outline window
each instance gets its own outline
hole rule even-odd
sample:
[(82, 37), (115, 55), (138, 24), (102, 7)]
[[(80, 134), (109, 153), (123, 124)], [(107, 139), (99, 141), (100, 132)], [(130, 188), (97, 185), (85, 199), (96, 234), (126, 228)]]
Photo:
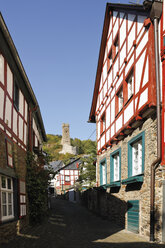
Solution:
[(117, 150), (110, 155), (110, 183), (116, 182), (121, 180), (121, 149), (119, 149)]
[(15, 106), (18, 111), (19, 109), (19, 89), (17, 84), (15, 81), (14, 86), (14, 106)]
[(118, 36), (117, 36), (114, 43), (113, 50), (114, 52), (113, 59), (115, 59), (118, 53), (119, 49), (119, 41)]
[(0, 180), (1, 186), (0, 184), (1, 196), (1, 219), (2, 221), (12, 219), (14, 218), (14, 214), (13, 197), (13, 182), (12, 178), (11, 178), (4, 176), (0, 176)]
[(128, 176), (136, 176), (142, 174), (143, 174), (144, 170), (144, 152), (145, 146), (144, 142), (145, 136), (144, 137), (145, 133), (143, 132), (131, 140), (128, 144)]
[(6, 140), (6, 148), (7, 158), (7, 162), (8, 166), (13, 167), (13, 155), (12, 148), (12, 144), (7, 138)]
[(111, 69), (113, 61), (112, 56), (112, 50), (111, 50), (108, 57), (108, 71)]
[(116, 113), (117, 115), (119, 111), (120, 112), (123, 107), (124, 100), (123, 95), (123, 88), (121, 88), (118, 92), (116, 96)]
[(26, 216), (26, 188), (25, 181), (20, 180), (19, 183), (19, 187), (20, 201), (20, 217)]
[(101, 118), (100, 124), (101, 124), (100, 130), (102, 135), (105, 131), (105, 113), (104, 113)]
[(106, 159), (105, 159), (101, 161), (100, 166), (100, 185), (105, 185), (107, 182), (107, 175), (106, 174), (107, 172)]
[(129, 100), (133, 94), (133, 90), (134, 78), (133, 71), (132, 71), (126, 80), (127, 84), (127, 100)]
[(65, 180), (66, 182), (70, 182), (70, 176), (65, 176)]
[(0, 55), (0, 81), (3, 85), (4, 83), (4, 59), (2, 55)]

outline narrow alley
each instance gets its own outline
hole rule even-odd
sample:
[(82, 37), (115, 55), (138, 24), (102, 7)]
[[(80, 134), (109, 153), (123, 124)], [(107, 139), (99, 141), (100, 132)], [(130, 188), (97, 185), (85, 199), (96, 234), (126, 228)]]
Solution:
[(66, 201), (53, 198), (51, 212), (49, 218), (41, 225), (35, 226), (30, 228), (26, 233), (20, 234), (13, 240), (7, 243), (2, 245), (1, 248), (27, 248), (31, 247), (50, 248), (66, 248), (64, 247), (75, 248), (79, 247), (88, 248), (119, 248), (125, 247), (129, 248), (148, 247), (152, 248), (153, 247), (165, 247), (165, 245), (157, 244), (152, 244), (134, 234), (121, 229), (114, 224), (112, 225), (109, 221), (101, 219), (100, 217), (96, 216), (91, 213), (83, 206)]

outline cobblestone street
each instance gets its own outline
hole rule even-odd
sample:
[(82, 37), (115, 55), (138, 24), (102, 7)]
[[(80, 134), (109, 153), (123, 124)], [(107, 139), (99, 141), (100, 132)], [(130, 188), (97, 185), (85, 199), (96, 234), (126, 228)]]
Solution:
[(113, 224), (113, 225), (108, 221), (96, 216), (91, 213), (85, 208), (79, 205), (62, 200), (52, 199), (52, 207), (50, 216), (44, 224), (29, 228), (27, 232), (18, 236), (13, 240), (7, 243), (0, 246), (2, 248), (30, 248), (34, 247), (47, 248), (63, 248), (67, 247), (72, 248), (118, 248), (122, 247), (131, 248), (143, 247), (154, 248), (165, 247), (165, 245), (159, 244), (152, 244), (132, 233), (122, 230)]

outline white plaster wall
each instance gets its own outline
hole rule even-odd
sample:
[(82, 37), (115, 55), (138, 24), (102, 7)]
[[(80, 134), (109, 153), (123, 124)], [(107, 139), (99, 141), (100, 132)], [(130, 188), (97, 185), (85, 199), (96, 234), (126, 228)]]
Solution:
[(112, 34), (111, 34), (107, 44), (108, 52), (109, 52), (112, 45)]
[(140, 109), (148, 100), (148, 88), (146, 88), (146, 90), (140, 95), (139, 108)]
[(108, 89), (109, 89), (112, 83), (112, 70), (111, 70), (108, 76)]
[(106, 142), (108, 142), (110, 138), (110, 129), (108, 129), (106, 133)]
[(13, 132), (17, 135), (18, 130), (17, 129), (17, 121), (18, 115), (16, 110), (15, 109), (14, 107), (13, 109)]
[(116, 131), (117, 133), (122, 126), (122, 122), (123, 114), (119, 115), (121, 116), (116, 120)]
[(24, 144), (27, 145), (27, 126), (28, 125), (24, 124)]
[(107, 129), (110, 125), (110, 105), (109, 105), (106, 110), (106, 127)]
[(24, 112), (23, 114), (24, 106), (24, 97), (21, 91), (19, 91), (19, 111), (23, 117)]
[(3, 85), (4, 83), (4, 59), (2, 55), (0, 55), (0, 80), (2, 83)]
[(123, 73), (118, 80), (116, 84), (116, 89), (117, 91), (120, 86), (123, 80)]
[(115, 61), (113, 69), (114, 69), (114, 79), (116, 77), (116, 73), (117, 73), (119, 69), (118, 66), (118, 56), (117, 59)]
[(115, 97), (111, 102), (111, 123), (114, 121), (115, 117)]
[(27, 122), (28, 112), (28, 105), (26, 101), (25, 102), (25, 116), (24, 117), (26, 122)]
[(23, 120), (19, 115), (19, 137), (23, 142)]
[(111, 127), (111, 136), (112, 138), (115, 132), (114, 127), (114, 123)]
[(148, 32), (146, 32), (146, 33), (139, 44), (136, 50), (136, 57), (137, 59), (139, 55), (144, 47), (148, 41)]
[(11, 98), (12, 98), (13, 88), (13, 75), (11, 71), (9, 66), (7, 64), (7, 90)]
[(133, 42), (135, 39), (135, 22), (128, 36), (128, 52), (129, 52), (133, 44)]
[(146, 18), (146, 16), (144, 16), (138, 15), (137, 20), (137, 32), (138, 34), (143, 26), (144, 21)]
[(147, 58), (145, 70), (144, 75), (142, 87), (144, 87), (147, 82), (148, 82), (149, 78), (149, 73), (148, 62), (148, 58)]
[(126, 18), (124, 18), (124, 20), (121, 26), (120, 31), (120, 47), (121, 47), (126, 37)]
[(116, 35), (118, 30), (118, 17), (113, 28), (113, 37), (115, 38)]
[(6, 103), (5, 118), (5, 123), (9, 122), (8, 123), (8, 127), (11, 128), (11, 114), (12, 106), (11, 102), (8, 97), (7, 95), (6, 99)]
[(139, 59), (136, 64), (136, 71), (135, 73), (136, 77), (135, 75), (136, 80), (135, 85), (135, 94), (139, 91), (140, 83), (142, 75), (143, 65), (144, 67), (144, 62), (146, 51), (147, 50), (145, 50)]
[(131, 68), (131, 67), (133, 64), (134, 60), (134, 56), (132, 56), (125, 69), (125, 75), (127, 75), (127, 74)]
[(3, 115), (4, 105), (4, 92), (2, 88), (0, 86), (0, 97), (1, 101), (0, 108), (0, 118), (3, 119)]
[(128, 31), (129, 31), (132, 25), (133, 21), (134, 21), (136, 16), (132, 14), (128, 14)]
[(131, 102), (127, 107), (124, 112), (124, 125), (133, 115), (133, 101), (131, 101)]
[(126, 56), (126, 43), (125, 43), (122, 48), (120, 52), (120, 67), (122, 65)]
[(105, 135), (106, 134), (102, 135), (101, 140), (101, 146), (102, 148), (105, 144)]

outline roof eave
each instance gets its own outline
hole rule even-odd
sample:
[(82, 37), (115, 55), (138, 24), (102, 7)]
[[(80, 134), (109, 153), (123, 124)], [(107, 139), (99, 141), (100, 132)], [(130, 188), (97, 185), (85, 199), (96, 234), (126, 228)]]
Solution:
[(100, 77), (101, 75), (102, 65), (104, 57), (105, 48), (107, 37), (109, 25), (110, 16), (109, 13), (111, 10), (120, 9), (123, 11), (124, 9), (131, 12), (132, 11), (138, 11), (146, 13), (148, 12), (144, 9), (143, 5), (125, 4), (119, 4), (111, 3), (107, 3), (105, 13), (104, 22), (103, 26), (101, 42), (98, 60), (97, 70), (96, 73), (95, 84), (94, 88), (92, 101), (90, 113), (88, 122), (90, 123), (94, 123), (96, 122), (95, 117), (96, 106), (97, 102), (97, 98), (99, 87)]
[[(34, 105), (35, 106), (39, 106), (37, 100), (34, 93), (28, 78), (25, 71), (22, 63), (18, 53), (11, 36), (9, 31), (6, 25), (1, 12), (0, 13), (0, 27), (6, 40), (9, 47), (13, 56), (18, 67), (20, 72), (21, 72), (23, 78), (28, 91), (30, 95)], [(40, 126), (42, 130), (42, 135), (43, 141), (45, 141), (46, 143), (47, 139), (46, 134), (42, 118), (40, 110), (40, 108), (38, 107), (37, 116), (38, 114), (38, 119)]]

